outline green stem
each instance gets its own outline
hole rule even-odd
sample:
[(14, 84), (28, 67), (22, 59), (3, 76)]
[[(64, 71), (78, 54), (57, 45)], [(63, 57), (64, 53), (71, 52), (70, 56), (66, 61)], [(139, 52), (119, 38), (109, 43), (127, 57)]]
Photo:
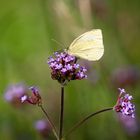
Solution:
[(111, 108), (104, 109), (91, 114), (87, 116), (83, 119), (77, 123), (66, 133), (65, 137), (66, 137), (72, 133), (73, 131), (79, 127), (85, 122), (92, 117), (103, 112), (110, 111), (108, 110), (113, 110), (112, 106)]
[(64, 108), (64, 86), (62, 86), (61, 89), (61, 103), (60, 116), (60, 122), (59, 135), (59, 140), (62, 140), (63, 132), (63, 122)]
[(55, 136), (57, 140), (59, 140), (59, 139), (56, 128), (54, 124), (51, 120), (47, 112), (48, 111), (45, 111), (44, 107), (41, 105), (39, 105), (39, 106), (47, 118), (50, 125)]

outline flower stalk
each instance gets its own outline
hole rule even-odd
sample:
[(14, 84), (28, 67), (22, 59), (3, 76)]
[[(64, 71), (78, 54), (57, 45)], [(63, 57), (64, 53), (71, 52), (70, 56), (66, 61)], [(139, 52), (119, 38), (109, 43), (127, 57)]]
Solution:
[(64, 110), (64, 86), (62, 86), (61, 89), (61, 102), (60, 115), (60, 122), (59, 135), (59, 140), (62, 140), (63, 132), (63, 124)]
[(49, 123), (51, 127), (55, 137), (56, 137), (57, 140), (59, 140), (59, 139), (56, 128), (54, 124), (51, 120), (47, 112), (42, 105), (39, 105), (39, 106), (47, 118)]
[(78, 128), (85, 122), (94, 116), (101, 113), (108, 111), (113, 110), (113, 107), (108, 108), (104, 109), (103, 109), (94, 113), (91, 114), (87, 116), (83, 119), (77, 123), (66, 133), (65, 137), (69, 136), (72, 132)]

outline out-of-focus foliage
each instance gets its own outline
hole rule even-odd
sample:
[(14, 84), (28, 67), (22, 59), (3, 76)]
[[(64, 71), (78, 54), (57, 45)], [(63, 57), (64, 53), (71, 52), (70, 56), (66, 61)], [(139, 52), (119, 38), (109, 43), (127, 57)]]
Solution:
[[(137, 67), (139, 72), (140, 66), (140, 25), (140, 12), (139, 8), (140, 2), (137, 0), (133, 1), (123, 0), (11, 0), (1, 0), (0, 3), (0, 140), (42, 140), (43, 138), (39, 134), (34, 127), (36, 121), (45, 117), (37, 106), (30, 106), (30, 105), (18, 108), (13, 107), (10, 103), (6, 102), (4, 98), (4, 93), (7, 85), (22, 82), (29, 86), (34, 85), (38, 86), (40, 88), (44, 103), (48, 109), (49, 112), (58, 128), (60, 86), (57, 82), (52, 80), (50, 76), (50, 72), (46, 62), (48, 57), (55, 51), (68, 47), (74, 38), (86, 31), (96, 28), (101, 28), (103, 32), (105, 49), (105, 53), (103, 57), (100, 61), (92, 63), (83, 62), (90, 68), (90, 72), (88, 74), (90, 80), (72, 81), (65, 89), (65, 116), (64, 120), (65, 126), (65, 132), (78, 120), (89, 113), (96, 111), (103, 108), (113, 106), (116, 100), (117, 94), (116, 88), (111, 81), (111, 77), (114, 70), (126, 66)], [(138, 131), (131, 133), (127, 133), (113, 112), (107, 112), (92, 119), (75, 131), (68, 139), (71, 140), (75, 139), (76, 140), (113, 140), (138, 140), (140, 135)], [(136, 105), (136, 113), (138, 122), (140, 118), (140, 113), (139, 109), (140, 105), (140, 92), (139, 79), (135, 85), (127, 84), (126, 88), (134, 97), (134, 101)], [(62, 46), (51, 40), (54, 39), (63, 44)], [(139, 129), (139, 122), (137, 124)]]

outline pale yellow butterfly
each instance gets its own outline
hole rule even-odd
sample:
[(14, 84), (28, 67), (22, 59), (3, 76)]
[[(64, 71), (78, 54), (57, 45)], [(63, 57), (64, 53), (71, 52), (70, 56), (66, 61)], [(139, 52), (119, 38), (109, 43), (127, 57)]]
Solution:
[(98, 60), (102, 57), (104, 53), (104, 49), (102, 33), (101, 29), (96, 29), (89, 31), (81, 35), (74, 40), (66, 51), (67, 51), (68, 54), (73, 55), (77, 57), (79, 57), (90, 61), (94, 61)]

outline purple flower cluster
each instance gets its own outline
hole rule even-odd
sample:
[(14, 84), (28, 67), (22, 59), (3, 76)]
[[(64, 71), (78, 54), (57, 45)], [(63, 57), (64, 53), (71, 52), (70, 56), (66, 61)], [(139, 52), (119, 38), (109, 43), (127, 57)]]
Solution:
[(5, 100), (10, 103), (16, 107), (19, 107), (21, 104), (20, 99), (23, 95), (27, 93), (27, 89), (25, 85), (21, 83), (17, 83), (19, 84), (13, 84), (9, 86), (8, 87), (5, 92), (4, 95)]
[(22, 84), (16, 84), (14, 85), (10, 85), (7, 89), (5, 93), (5, 98), (7, 101), (11, 101), (16, 98), (18, 98), (18, 99), (26, 93), (26, 89), (24, 85)]
[(66, 53), (67, 52), (62, 52), (60, 53), (56, 52), (55, 54), (54, 52), (54, 57), (50, 57), (48, 61), (49, 66), (51, 69), (52, 70), (51, 75), (52, 79), (57, 80), (62, 84), (64, 84), (69, 81), (71, 80), (75, 80), (78, 79), (80, 80), (88, 77), (87, 76), (85, 73), (87, 70), (86, 68), (81, 66), (78, 64), (76, 64), (76, 60), (77, 60), (75, 56), (72, 56)]
[(138, 132), (139, 134), (140, 127), (139, 129), (139, 124), (137, 119), (134, 119), (130, 116), (122, 115), (121, 113), (117, 113), (117, 118), (123, 127), (125, 131), (126, 131), (128, 135), (133, 136), (137, 134)]
[(41, 103), (41, 97), (37, 88), (35, 87), (31, 87), (29, 88), (32, 92), (31, 96), (29, 96), (26, 94), (21, 97), (21, 102), (24, 103), (22, 102), (27, 102), (34, 105), (38, 104), (39, 106)]
[(134, 114), (135, 108), (134, 104), (131, 103), (131, 101), (133, 98), (131, 95), (127, 94), (125, 90), (120, 88), (119, 87), (120, 94), (118, 98), (117, 103), (114, 108), (115, 111), (118, 112), (122, 113), (124, 115), (131, 116), (133, 119), (135, 116)]
[(35, 128), (45, 139), (49, 137), (49, 135), (51, 128), (49, 124), (46, 120), (39, 120), (35, 122)]

